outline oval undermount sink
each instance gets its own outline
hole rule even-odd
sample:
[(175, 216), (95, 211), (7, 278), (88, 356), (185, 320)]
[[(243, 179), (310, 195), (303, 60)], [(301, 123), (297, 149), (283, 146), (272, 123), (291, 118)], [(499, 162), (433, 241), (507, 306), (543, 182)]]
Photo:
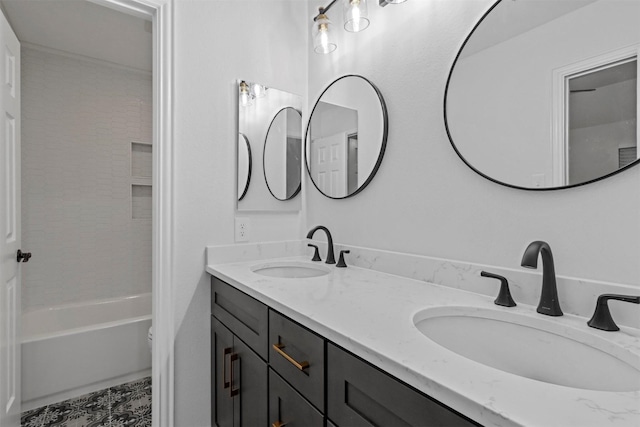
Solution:
[(608, 340), (575, 328), (564, 326), (556, 321), (496, 310), (468, 307), (437, 307), (423, 310), (415, 315), (413, 321), (418, 330), (428, 338), (443, 347), (473, 361), (519, 376), (548, 383), (581, 389), (618, 392), (640, 391), (640, 357), (635, 354)]
[(323, 266), (300, 262), (295, 262), (275, 262), (257, 265), (251, 268), (254, 273), (269, 277), (286, 278), (310, 278), (322, 276), (329, 274), (331, 270)]

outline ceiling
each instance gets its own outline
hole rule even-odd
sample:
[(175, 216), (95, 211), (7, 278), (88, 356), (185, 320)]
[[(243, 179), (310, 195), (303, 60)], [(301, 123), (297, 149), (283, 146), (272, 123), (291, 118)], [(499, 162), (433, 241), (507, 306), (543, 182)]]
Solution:
[(8, 20), (21, 43), (28, 43), (94, 58), (141, 70), (152, 71), (152, 44), (151, 23), (140, 18), (132, 16), (83, 0), (0, 0), (0, 4)]

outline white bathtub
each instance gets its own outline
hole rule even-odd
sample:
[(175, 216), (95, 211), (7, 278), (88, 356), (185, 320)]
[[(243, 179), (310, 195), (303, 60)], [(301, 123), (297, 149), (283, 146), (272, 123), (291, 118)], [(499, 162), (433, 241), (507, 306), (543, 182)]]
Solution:
[(22, 410), (28, 410), (150, 375), (151, 369), (151, 355), (147, 343), (147, 335), (151, 322), (151, 293), (128, 297), (52, 307), (23, 313), (22, 318)]

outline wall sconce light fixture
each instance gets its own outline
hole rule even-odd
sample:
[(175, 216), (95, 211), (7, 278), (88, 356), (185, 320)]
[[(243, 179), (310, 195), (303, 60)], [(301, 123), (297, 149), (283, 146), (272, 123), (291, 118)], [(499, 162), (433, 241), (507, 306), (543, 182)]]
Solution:
[[(326, 7), (319, 7), (319, 13), (313, 19), (312, 34), (314, 45), (314, 52), (321, 54), (327, 54), (334, 51), (338, 46), (333, 40), (331, 32), (332, 24), (326, 14), (329, 10), (338, 0), (332, 0)], [(358, 32), (366, 29), (369, 25), (367, 0), (341, 0), (343, 4), (343, 11), (344, 27), (346, 31), (353, 32)], [(402, 3), (407, 0), (378, 0), (381, 7), (391, 4), (395, 4)]]
[(249, 86), (245, 81), (241, 81), (239, 85), (239, 94), (240, 104), (242, 107), (246, 107), (252, 105), (252, 101), (253, 97), (250, 92), (250, 88)]
[[(334, 51), (337, 47), (337, 45), (334, 41), (331, 32), (332, 24), (325, 13), (327, 9), (320, 7), (318, 15), (314, 19), (312, 30), (312, 35), (314, 43), (314, 52), (321, 54), (327, 54)], [(331, 7), (336, 0), (335, 0), (327, 7)]]

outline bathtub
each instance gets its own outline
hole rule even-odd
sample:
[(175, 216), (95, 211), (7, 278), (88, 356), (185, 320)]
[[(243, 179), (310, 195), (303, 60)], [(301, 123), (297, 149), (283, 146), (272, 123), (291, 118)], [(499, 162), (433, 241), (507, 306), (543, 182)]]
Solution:
[(147, 344), (147, 335), (151, 322), (151, 293), (119, 298), (58, 306), (22, 313), (22, 411), (28, 410), (108, 387), (148, 376), (151, 372), (151, 354)]

